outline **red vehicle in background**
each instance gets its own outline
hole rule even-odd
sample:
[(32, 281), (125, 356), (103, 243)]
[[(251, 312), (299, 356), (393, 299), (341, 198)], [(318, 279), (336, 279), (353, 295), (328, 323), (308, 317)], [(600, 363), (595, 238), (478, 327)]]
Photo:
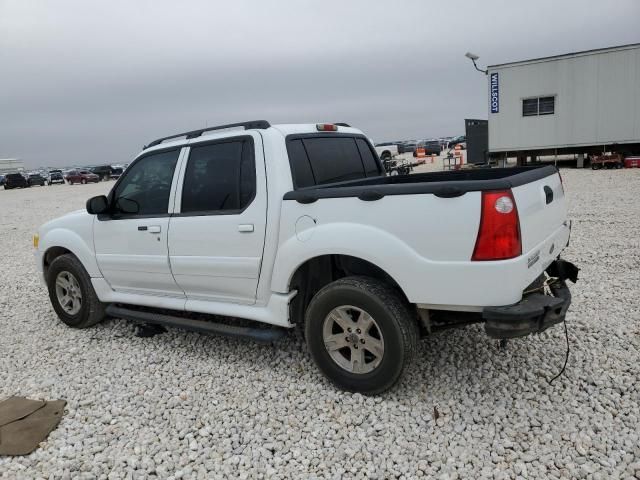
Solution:
[(65, 179), (69, 184), (80, 183), (84, 184), (89, 183), (96, 183), (100, 181), (100, 177), (97, 175), (87, 170), (70, 170), (65, 177)]

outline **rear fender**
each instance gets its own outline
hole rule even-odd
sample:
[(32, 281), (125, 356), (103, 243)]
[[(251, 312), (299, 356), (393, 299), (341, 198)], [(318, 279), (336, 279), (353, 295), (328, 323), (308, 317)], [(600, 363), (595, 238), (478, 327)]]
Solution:
[(402, 240), (384, 231), (368, 225), (344, 223), (315, 226), (302, 241), (295, 234), (280, 245), (276, 258), (272, 278), (272, 290), (281, 293), (287, 293), (292, 278), (297, 269), (308, 260), (325, 255), (345, 255), (365, 260), (382, 269), (401, 287), (406, 294), (410, 290), (405, 279), (412, 276), (407, 270), (407, 265), (424, 265), (425, 259), (421, 257)]

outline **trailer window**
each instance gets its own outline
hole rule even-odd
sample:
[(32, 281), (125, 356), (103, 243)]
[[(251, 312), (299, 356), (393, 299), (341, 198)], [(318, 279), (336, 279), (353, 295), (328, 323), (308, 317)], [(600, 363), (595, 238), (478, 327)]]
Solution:
[(555, 96), (546, 96), (544, 97), (540, 97), (524, 99), (522, 101), (522, 116), (528, 116), (549, 115), (555, 113)]
[(539, 115), (555, 114), (554, 113), (555, 101), (555, 97), (552, 96), (548, 97), (539, 97)]

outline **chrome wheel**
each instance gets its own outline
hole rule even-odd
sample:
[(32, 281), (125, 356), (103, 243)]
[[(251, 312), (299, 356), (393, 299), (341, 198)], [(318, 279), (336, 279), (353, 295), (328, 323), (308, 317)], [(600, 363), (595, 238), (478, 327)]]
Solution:
[(74, 275), (67, 271), (62, 271), (56, 276), (55, 287), (56, 294), (59, 304), (66, 313), (70, 315), (76, 315), (80, 310), (82, 306), (82, 293), (78, 281)]
[(323, 329), (323, 339), (325, 347), (333, 361), (346, 371), (358, 374), (365, 374), (374, 370), (381, 363), (384, 353), (384, 340), (379, 326), (369, 314), (360, 308), (352, 306), (341, 306), (333, 309), (324, 320)]

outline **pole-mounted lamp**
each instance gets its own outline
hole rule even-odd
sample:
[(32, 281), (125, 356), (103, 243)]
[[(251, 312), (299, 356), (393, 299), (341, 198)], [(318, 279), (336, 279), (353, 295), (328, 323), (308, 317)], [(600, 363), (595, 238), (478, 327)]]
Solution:
[(476, 70), (485, 74), (486, 75), (488, 74), (487, 70), (480, 69), (477, 65), (475, 61), (479, 59), (479, 56), (474, 54), (470, 52), (465, 53), (465, 57), (469, 58), (473, 63), (474, 66)]

